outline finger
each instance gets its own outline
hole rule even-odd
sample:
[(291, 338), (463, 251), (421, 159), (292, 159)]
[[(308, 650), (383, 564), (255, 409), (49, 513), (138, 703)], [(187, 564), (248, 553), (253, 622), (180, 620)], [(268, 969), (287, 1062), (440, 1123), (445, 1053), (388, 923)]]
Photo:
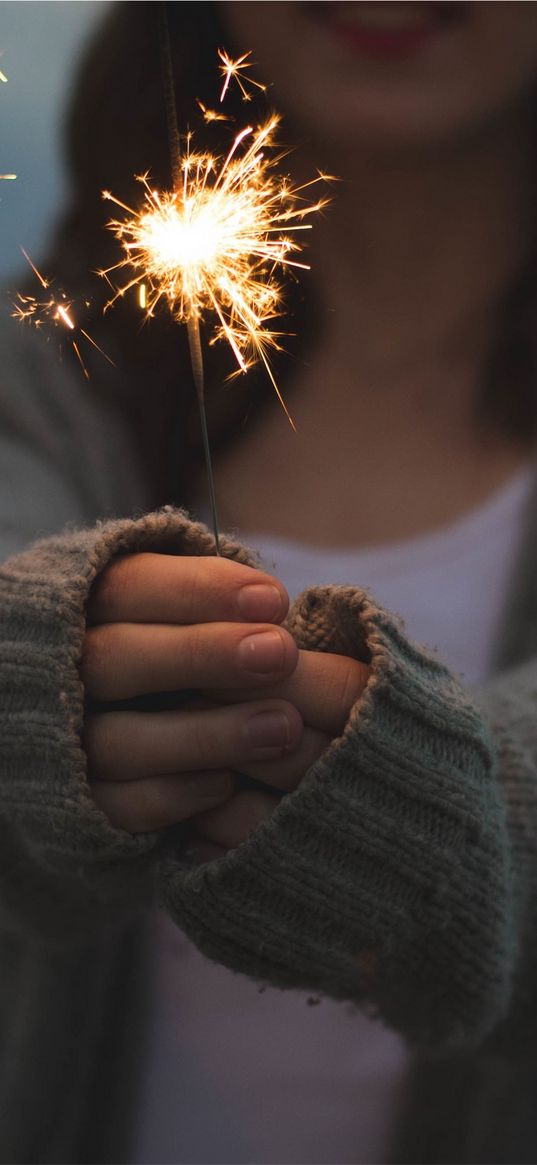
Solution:
[(91, 627), (85, 635), (80, 670), (88, 697), (99, 700), (117, 700), (148, 693), (222, 685), (238, 687), (250, 683), (257, 686), (283, 679), (296, 665), (298, 654), (295, 642), (285, 629), (260, 624), (206, 623), (184, 626), (114, 623)]
[(200, 814), (195, 820), (196, 834), (205, 840), (228, 849), (241, 844), (263, 822), (269, 819), (279, 804), (279, 799), (267, 793), (246, 791), (236, 793), (224, 804)]
[(292, 706), (278, 699), (254, 704), (235, 705), (203, 711), (195, 710), (154, 713), (113, 712), (89, 716), (86, 721), (84, 736), (90, 779), (112, 782), (135, 781), (148, 777), (195, 770), (230, 768), (239, 769), (253, 759), (280, 758), (299, 744), (303, 728), (300, 716)]
[(241, 688), (232, 692), (224, 689), (210, 689), (206, 691), (207, 697), (225, 702), (232, 700), (246, 701), (251, 698), (278, 697), (290, 702), (298, 709), (305, 724), (327, 733), (332, 737), (340, 734), (346, 725), (350, 711), (365, 689), (370, 675), (370, 668), (365, 664), (346, 656), (324, 653), (299, 651), (297, 665), (292, 674), (281, 682), (265, 687), (256, 687), (255, 692), (247, 688)]
[(166, 827), (186, 820), (206, 809), (222, 802), (231, 796), (234, 786), (233, 775), (229, 772), (210, 772), (187, 773), (122, 782), (92, 781), (91, 788), (93, 799), (113, 825), (133, 833), (145, 832)]
[(307, 771), (326, 750), (331, 740), (329, 735), (310, 728), (304, 727), (300, 742), (294, 750), (277, 759), (246, 762), (241, 765), (240, 772), (280, 791), (289, 792), (296, 788)]
[(149, 553), (142, 553), (116, 557), (97, 578), (92, 588), (88, 609), (89, 623), (127, 622), (144, 623), (177, 623), (182, 624), (221, 621), (247, 621), (280, 622), (287, 613), (289, 602), (286, 590), (278, 580), (265, 572), (217, 556), (203, 557), (177, 556)]

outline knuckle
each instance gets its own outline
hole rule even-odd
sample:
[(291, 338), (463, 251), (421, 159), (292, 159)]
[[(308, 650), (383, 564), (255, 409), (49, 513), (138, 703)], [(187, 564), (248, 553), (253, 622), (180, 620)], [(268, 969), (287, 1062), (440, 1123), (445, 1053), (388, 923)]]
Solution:
[(188, 562), (188, 569), (184, 571), (184, 577), (182, 583), (182, 598), (185, 622), (189, 623), (196, 620), (200, 596), (206, 588), (205, 572), (203, 567), (204, 559), (196, 557), (191, 557)]
[(142, 556), (121, 556), (112, 560), (97, 577), (92, 587), (91, 604), (94, 617), (98, 618), (113, 619), (121, 609), (124, 594), (131, 584), (133, 559)]
[(102, 624), (88, 628), (84, 637), (79, 667), (82, 680), (87, 694), (95, 698), (106, 699), (109, 694), (109, 685), (114, 673), (114, 662), (117, 656), (121, 632), (119, 625), (115, 624)]

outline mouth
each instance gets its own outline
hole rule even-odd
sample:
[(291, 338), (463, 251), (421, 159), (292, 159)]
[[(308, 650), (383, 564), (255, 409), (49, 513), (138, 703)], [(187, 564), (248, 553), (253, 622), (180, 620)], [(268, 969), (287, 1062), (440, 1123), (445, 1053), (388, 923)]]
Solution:
[(356, 0), (352, 2), (333, 1), (306, 4), (309, 14), (333, 36), (346, 43), (349, 48), (368, 56), (389, 59), (413, 56), (429, 42), (443, 33), (449, 31), (462, 22), (468, 5), (464, 0), (440, 0), (438, 2), (403, 0)]

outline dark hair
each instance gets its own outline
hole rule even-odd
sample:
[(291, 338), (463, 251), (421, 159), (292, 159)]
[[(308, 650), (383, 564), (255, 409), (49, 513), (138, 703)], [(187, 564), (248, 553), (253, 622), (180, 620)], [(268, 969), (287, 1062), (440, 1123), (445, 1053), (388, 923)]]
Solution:
[[(82, 62), (67, 122), (67, 160), (72, 182), (72, 203), (57, 232), (49, 266), (71, 293), (92, 297), (90, 330), (118, 363), (112, 375), (96, 355), (91, 361), (95, 389), (117, 394), (137, 436), (154, 489), (154, 502), (188, 501), (188, 480), (201, 461), (201, 442), (184, 328), (177, 328), (163, 311), (144, 327), (137, 319), (133, 304), (121, 301), (103, 317), (106, 287), (92, 272), (112, 266), (118, 259), (118, 243), (106, 228), (111, 205), (102, 201), (101, 192), (105, 187), (130, 204), (141, 195), (133, 176), (149, 169), (157, 184), (170, 187), (170, 162), (160, 58), (158, 19), (160, 4), (148, 2), (120, 2), (110, 10)], [(499, 426), (515, 439), (534, 437), (537, 427), (536, 279), (534, 269), (526, 271), (506, 297), (502, 328), (484, 374), (479, 402), (480, 421)], [(217, 49), (245, 52), (249, 46), (231, 45), (215, 2), (168, 3), (179, 126), (191, 124), (198, 96), (210, 107), (218, 103)], [(256, 423), (274, 392), (264, 375), (253, 372), (225, 383), (235, 366), (225, 344), (206, 347), (209, 428), (214, 455)], [(293, 335), (286, 346), (296, 361), (318, 322), (310, 279), (289, 288)], [(216, 123), (204, 128), (201, 116), (195, 130), (200, 146), (205, 132), (211, 152), (224, 152), (230, 135)], [(238, 96), (230, 92), (227, 110), (241, 125), (245, 113)], [(286, 393), (294, 364), (285, 357)]]
[[(83, 58), (66, 124), (67, 163), (73, 192), (71, 205), (56, 233), (48, 266), (71, 294), (91, 300), (88, 330), (114, 359), (117, 368), (112, 373), (99, 356), (88, 352), (94, 390), (117, 394), (133, 426), (155, 490), (155, 503), (187, 500), (187, 482), (201, 461), (201, 438), (185, 329), (174, 324), (163, 309), (147, 325), (133, 303), (119, 300), (112, 310), (101, 315), (111, 291), (95, 272), (111, 267), (120, 257), (119, 244), (107, 228), (111, 204), (100, 197), (105, 188), (130, 205), (140, 204), (140, 187), (134, 176), (148, 171), (159, 187), (170, 189), (171, 170), (159, 41), (159, 4), (121, 2), (112, 7)], [(216, 122), (206, 127), (195, 98), (216, 109), (221, 85), (217, 53), (220, 47), (232, 51), (215, 3), (187, 3), (167, 4), (179, 125), (182, 131), (195, 122), (196, 146), (222, 154), (229, 146), (230, 130)], [(213, 453), (240, 436), (246, 421), (250, 424), (274, 398), (274, 390), (258, 370), (227, 380), (237, 366), (226, 344), (204, 345), (208, 420)], [(292, 331), (304, 339), (305, 331), (311, 330), (312, 305), (306, 302), (304, 286), (290, 284), (289, 297), (294, 300)], [(231, 89), (226, 97), (226, 113), (240, 125), (244, 123), (244, 109), (239, 95)], [(265, 98), (257, 110), (255, 100), (248, 107), (248, 118), (267, 116)], [(291, 335), (285, 351), (292, 354), (295, 337)]]

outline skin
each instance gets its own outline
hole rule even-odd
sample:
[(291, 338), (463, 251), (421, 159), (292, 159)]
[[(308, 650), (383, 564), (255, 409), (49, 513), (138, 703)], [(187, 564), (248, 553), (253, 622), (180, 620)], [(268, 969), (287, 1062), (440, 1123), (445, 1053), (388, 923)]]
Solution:
[[(89, 699), (112, 701), (154, 692), (196, 688), (203, 698), (185, 710), (156, 713), (114, 711), (87, 716), (85, 740), (93, 798), (114, 824), (134, 832), (163, 827), (198, 815), (199, 832), (223, 848), (239, 843), (279, 803), (277, 794), (234, 792), (234, 769), (258, 779), (280, 791), (294, 790), (304, 772), (343, 728), (351, 708), (367, 684), (368, 667), (346, 657), (301, 652), (281, 623), (288, 611), (288, 596), (282, 585), (268, 574), (219, 558), (178, 558), (148, 553), (117, 559), (99, 576), (91, 595), (81, 671)], [(210, 809), (224, 802), (232, 803), (232, 812), (212, 818)]]
[[(474, 406), (479, 380), (501, 322), (504, 297), (534, 246), (533, 116), (527, 97), (537, 74), (537, 5), (512, 3), (469, 4), (451, 37), (432, 42), (417, 57), (392, 63), (359, 57), (331, 38), (306, 4), (223, 3), (232, 49), (251, 49), (262, 75), (274, 81), (274, 96), (288, 112), (289, 138), (308, 143), (287, 161), (297, 182), (321, 167), (342, 178), (334, 192), (337, 214), (328, 210), (314, 231), (310, 254), (323, 321), (307, 359), (295, 373), (289, 402), (300, 432), (297, 439), (277, 408), (217, 465), (217, 490), (222, 523), (239, 529), (246, 543), (250, 532), (265, 532), (323, 546), (364, 545), (413, 536), (449, 522), (481, 502), (534, 453), (529, 444), (475, 424)], [(105, 712), (87, 717), (86, 743), (93, 796), (114, 823), (135, 832), (192, 818), (192, 860), (212, 860), (239, 843), (276, 808), (279, 793), (296, 788), (310, 764), (342, 730), (369, 677), (366, 666), (340, 656), (299, 652), (281, 623), (287, 610), (287, 594), (278, 579), (229, 562), (142, 554), (113, 562), (94, 585), (81, 674), (89, 694), (99, 701), (162, 690), (198, 689), (202, 701), (173, 713)], [(248, 641), (258, 633), (277, 638), (282, 657), (269, 671), (254, 671)], [(239, 770), (274, 786), (275, 792), (235, 791), (233, 772)], [(253, 746), (246, 734), (258, 713), (265, 732)], [(266, 606), (262, 592), (267, 584), (276, 588), (280, 605)], [(240, 611), (240, 596), (251, 586), (248, 612)], [(284, 737), (275, 741), (276, 716), (283, 717)], [(193, 495), (205, 496), (203, 480)]]

